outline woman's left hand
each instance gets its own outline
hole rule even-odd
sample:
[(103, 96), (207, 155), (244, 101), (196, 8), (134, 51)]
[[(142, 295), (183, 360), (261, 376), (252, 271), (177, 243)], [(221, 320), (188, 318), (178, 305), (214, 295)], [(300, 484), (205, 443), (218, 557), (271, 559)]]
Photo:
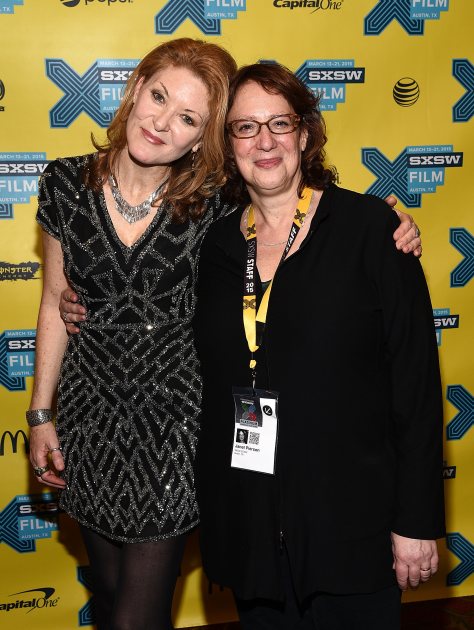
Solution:
[(385, 200), (388, 205), (394, 209), (400, 219), (401, 223), (393, 235), (397, 249), (401, 250), (405, 253), (413, 252), (416, 257), (420, 257), (422, 254), (422, 247), (419, 228), (414, 221), (412, 216), (394, 208), (397, 202), (397, 198), (390, 194)]
[(427, 540), (415, 539), (404, 537), (392, 532), (391, 536), (392, 542), (392, 549), (394, 560), (393, 564), (399, 588), (403, 591), (407, 590), (409, 586), (416, 589), (421, 582), (426, 582), (437, 572), (439, 561), (436, 542), (435, 540)]

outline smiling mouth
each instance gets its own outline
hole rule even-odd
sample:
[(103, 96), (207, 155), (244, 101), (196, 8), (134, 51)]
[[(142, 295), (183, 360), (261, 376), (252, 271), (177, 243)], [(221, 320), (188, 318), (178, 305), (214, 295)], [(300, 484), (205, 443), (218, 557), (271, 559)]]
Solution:
[(162, 141), (162, 140), (145, 129), (141, 128), (142, 133), (146, 140), (153, 144), (158, 145), (166, 144)]
[(255, 161), (255, 165), (260, 168), (267, 169), (269, 169), (280, 164), (281, 162), (281, 158), (267, 158), (269, 159), (265, 159), (257, 160)]

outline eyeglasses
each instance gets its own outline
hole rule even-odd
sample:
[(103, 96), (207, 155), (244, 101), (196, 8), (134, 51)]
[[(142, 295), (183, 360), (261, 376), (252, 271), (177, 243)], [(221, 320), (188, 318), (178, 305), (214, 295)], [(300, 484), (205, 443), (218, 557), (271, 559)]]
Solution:
[(260, 133), (262, 126), (266, 126), (271, 133), (280, 135), (294, 132), (299, 125), (301, 118), (298, 114), (285, 114), (274, 116), (264, 122), (259, 122), (255, 120), (250, 120), (240, 119), (228, 122), (226, 127), (230, 134), (236, 138), (240, 139), (251, 138), (256, 136)]

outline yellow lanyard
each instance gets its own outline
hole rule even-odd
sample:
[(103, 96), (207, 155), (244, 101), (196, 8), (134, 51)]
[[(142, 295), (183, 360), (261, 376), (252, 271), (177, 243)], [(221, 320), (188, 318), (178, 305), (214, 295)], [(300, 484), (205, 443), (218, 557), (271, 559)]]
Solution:
[[(248, 210), (247, 225), (247, 255), (243, 303), (243, 318), (245, 333), (251, 355), (250, 368), (255, 378), (256, 361), (253, 357), (261, 342), (257, 342), (257, 320), (264, 326), (266, 322), (269, 300), (273, 282), (273, 277), (263, 296), (257, 312), (256, 305), (256, 299), (257, 295), (255, 279), (255, 272), (257, 253), (257, 243), (254, 210), (251, 205)], [(306, 187), (303, 192), (303, 196), (299, 203), (294, 216), (288, 239), (277, 269), (277, 271), (287, 256), (296, 237), (304, 222), (311, 202), (313, 190)]]

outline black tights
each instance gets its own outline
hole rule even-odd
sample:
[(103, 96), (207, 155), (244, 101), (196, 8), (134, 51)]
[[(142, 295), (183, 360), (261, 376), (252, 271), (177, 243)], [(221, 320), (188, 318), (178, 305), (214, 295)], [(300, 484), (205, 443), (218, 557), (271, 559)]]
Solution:
[(172, 630), (171, 609), (173, 595), (186, 540), (186, 535), (170, 538), (155, 542), (135, 543), (118, 543), (104, 537), (88, 528), (81, 526), (81, 531), (90, 561), (94, 592), (96, 622), (98, 630)]

